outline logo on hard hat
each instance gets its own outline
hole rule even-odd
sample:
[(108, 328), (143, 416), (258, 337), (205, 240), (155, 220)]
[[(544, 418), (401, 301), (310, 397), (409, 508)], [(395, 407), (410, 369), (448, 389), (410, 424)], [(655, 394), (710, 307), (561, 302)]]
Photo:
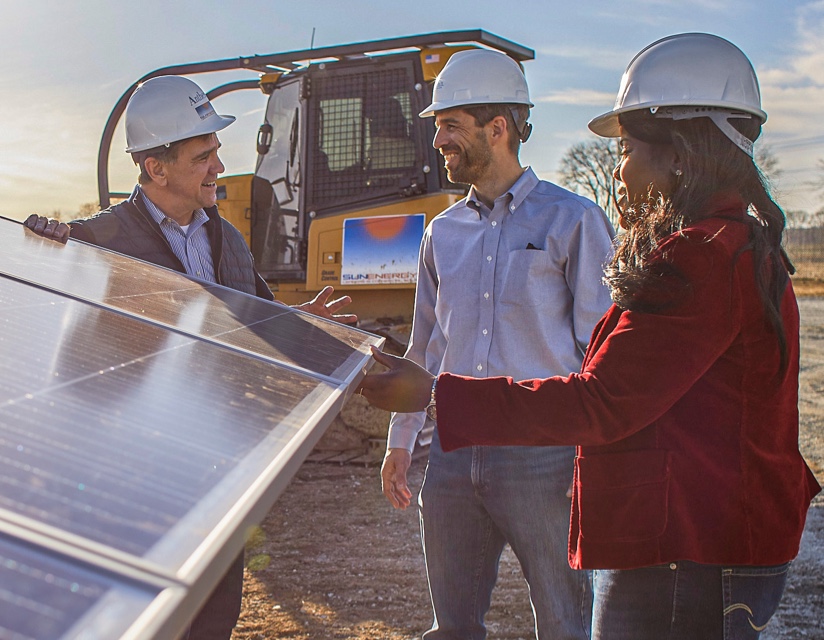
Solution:
[(208, 100), (202, 104), (195, 107), (196, 111), (202, 120), (216, 114), (210, 102)]
[(207, 96), (200, 90), (193, 96), (189, 96), (190, 105), (196, 105), (201, 102), (207, 99)]

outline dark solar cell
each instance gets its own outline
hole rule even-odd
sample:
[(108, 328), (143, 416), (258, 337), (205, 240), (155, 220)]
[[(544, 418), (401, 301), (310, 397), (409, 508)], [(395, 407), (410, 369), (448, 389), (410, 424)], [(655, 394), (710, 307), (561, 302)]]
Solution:
[[(158, 594), (159, 589), (146, 586), (89, 567), (80, 562), (70, 560), (32, 547), (0, 534), (0, 638), (58, 640), (71, 630), (76, 633), (83, 629), (87, 637), (116, 638), (127, 629)], [(102, 603), (106, 603), (106, 611), (100, 611)], [(98, 616), (90, 615), (97, 608)]]

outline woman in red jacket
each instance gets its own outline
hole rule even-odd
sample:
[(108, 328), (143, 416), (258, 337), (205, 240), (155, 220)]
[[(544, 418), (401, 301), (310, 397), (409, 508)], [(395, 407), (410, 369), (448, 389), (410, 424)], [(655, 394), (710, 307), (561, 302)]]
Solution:
[(391, 370), (365, 378), (361, 390), (371, 403), (393, 411), (435, 411), (443, 450), (473, 445), (578, 445), (574, 473), (569, 561), (574, 568), (596, 570), (593, 637), (599, 640), (757, 638), (778, 606), (790, 561), (797, 555), (809, 502), (821, 489), (798, 451), (798, 311), (781, 242), (785, 221), (752, 158), (752, 146), (765, 120), (756, 76), (746, 55), (726, 40), (706, 34), (681, 34), (653, 43), (634, 58), (624, 75), (615, 108), (589, 123), (595, 134), (620, 138), (621, 160), (615, 172), (623, 237), (606, 272), (614, 303), (594, 331), (580, 374), (543, 380), (475, 379), (443, 373), (436, 378), (405, 360), (375, 353), (376, 360)]

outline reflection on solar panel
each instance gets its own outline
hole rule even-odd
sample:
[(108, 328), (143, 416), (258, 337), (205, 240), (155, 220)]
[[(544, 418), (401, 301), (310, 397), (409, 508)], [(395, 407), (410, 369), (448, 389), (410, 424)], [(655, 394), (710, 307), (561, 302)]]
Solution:
[(380, 338), (218, 286), (201, 283), (167, 270), (73, 241), (65, 246), (34, 236), (17, 223), (0, 219), (0, 596), (0, 637), (59, 638), (176, 637), (242, 547), (244, 527), (261, 519), (340, 408), (370, 360), (369, 345), (382, 343)]

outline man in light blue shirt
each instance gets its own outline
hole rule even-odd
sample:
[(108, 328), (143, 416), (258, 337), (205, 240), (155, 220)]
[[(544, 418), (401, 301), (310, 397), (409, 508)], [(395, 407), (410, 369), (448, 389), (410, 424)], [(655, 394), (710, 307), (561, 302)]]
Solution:
[[(611, 251), (612, 229), (602, 210), (591, 201), (537, 178), (532, 170), (521, 166), (517, 151), (530, 134), (528, 87), (518, 64), (503, 54), (482, 49), (455, 53), (436, 79), (432, 104), (420, 116), (435, 116), (437, 131), (433, 144), (442, 153), (450, 181), (471, 184), (467, 197), (435, 218), (425, 232), (420, 251), (413, 329), (407, 356), (437, 375), (441, 371), (476, 377), (507, 375), (519, 379), (564, 375), (578, 370), (593, 328), (611, 302), (602, 280), (602, 267)], [(426, 640), (482, 640), (486, 635), (484, 622), (504, 545), (511, 544), (529, 585), (537, 639), (587, 639), (591, 624), (591, 591), (587, 574), (569, 569), (566, 552), (571, 508), (566, 492), (572, 478), (573, 447), (471, 447), (444, 454), (435, 427), (424, 484), (419, 495), (422, 538), (435, 620)], [(395, 508), (406, 508), (413, 497), (406, 481), (412, 449), (427, 418), (425, 414), (393, 414), (382, 472), (383, 491)]]

